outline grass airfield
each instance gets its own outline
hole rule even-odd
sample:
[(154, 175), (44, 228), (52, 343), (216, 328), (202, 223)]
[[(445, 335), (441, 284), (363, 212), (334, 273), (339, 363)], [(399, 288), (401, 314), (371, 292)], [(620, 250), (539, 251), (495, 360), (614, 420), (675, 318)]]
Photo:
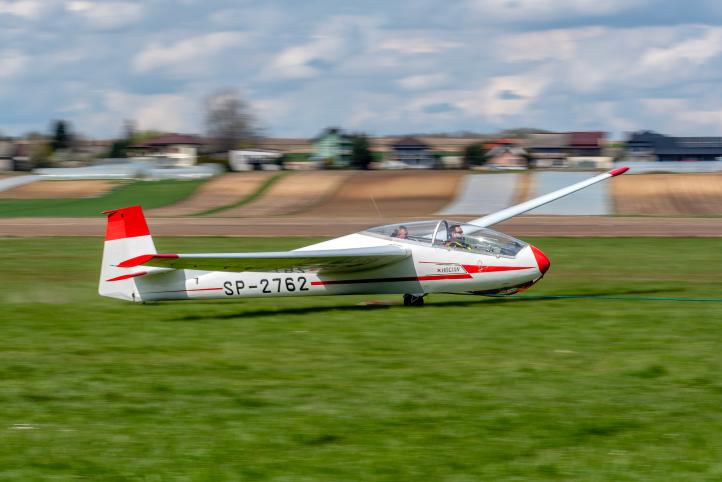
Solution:
[[(525, 294), (529, 296), (588, 295), (602, 298), (561, 299), (507, 298), (431, 295), (424, 308), (356, 306), (365, 300), (400, 300), (397, 296), (278, 298), (134, 305), (96, 296), (102, 240), (90, 238), (0, 239), (4, 279), (0, 323), (0, 480), (181, 480), (185, 481), (438, 480), (583, 480), (587, 481), (712, 480), (722, 479), (722, 301), (650, 301), (654, 298), (721, 299), (722, 239), (646, 238), (528, 239), (550, 256), (552, 266), (545, 279)], [(290, 249), (318, 240), (309, 238), (158, 238), (156, 244), (160, 252)]]

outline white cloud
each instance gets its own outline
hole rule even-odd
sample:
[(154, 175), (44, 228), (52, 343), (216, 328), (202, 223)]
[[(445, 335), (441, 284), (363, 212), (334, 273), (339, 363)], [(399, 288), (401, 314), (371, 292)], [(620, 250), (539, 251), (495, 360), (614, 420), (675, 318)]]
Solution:
[(710, 65), (711, 60), (722, 53), (722, 28), (680, 25), (678, 26), (626, 28), (594, 27), (551, 30), (508, 35), (499, 38), (496, 43), (495, 57), (500, 64), (517, 63), (517, 69), (526, 67), (547, 78), (547, 82), (569, 97), (580, 94), (628, 92), (632, 89), (639, 90), (662, 87), (677, 82), (692, 81), (697, 82), (716, 75), (717, 68)]
[(23, 53), (17, 50), (11, 50), (6, 50), (0, 51), (0, 79), (8, 79), (16, 76), (24, 71), (30, 59)]
[(453, 41), (419, 37), (398, 37), (387, 39), (381, 42), (378, 47), (379, 50), (387, 50), (403, 54), (413, 55), (426, 54), (435, 54), (447, 50), (460, 47), (463, 45)]
[(568, 18), (573, 18), (581, 16), (595, 16), (611, 14), (645, 4), (649, 0), (512, 0), (468, 0), (468, 4), (484, 18), (494, 21), (511, 21), (520, 20), (525, 21), (530, 20), (535, 21)]
[(274, 120), (285, 117), (289, 114), (292, 106), (290, 101), (284, 99), (274, 98), (269, 99), (260, 99), (252, 102), (251, 105), (253, 112), (257, 114), (262, 124), (263, 122), (269, 120)]
[(113, 113), (116, 124), (122, 119), (132, 119), (137, 122), (139, 129), (155, 129), (176, 132), (191, 132), (197, 129), (197, 105), (194, 97), (189, 95), (177, 94), (138, 95), (116, 90), (107, 90), (102, 93), (103, 101), (107, 110)]
[(398, 80), (397, 82), (403, 89), (415, 90), (426, 89), (440, 86), (447, 82), (448, 76), (443, 73), (434, 73), (430, 74), (424, 74), (408, 76)]
[(641, 65), (646, 68), (665, 70), (672, 70), (691, 65), (700, 65), (722, 53), (722, 28), (718, 27), (707, 27), (700, 37), (683, 40), (670, 47), (650, 48), (643, 56), (641, 60)]
[(320, 70), (309, 63), (313, 61), (324, 60), (334, 60), (341, 49), (331, 37), (317, 37), (311, 42), (298, 46), (288, 48), (279, 53), (274, 59), (269, 66), (267, 72), (273, 75), (277, 75), (284, 78), (307, 78), (315, 76), (319, 74)]
[(500, 37), (497, 41), (497, 55), (500, 60), (516, 62), (517, 61), (535, 61), (551, 59), (573, 59), (577, 53), (581, 42), (589, 41), (609, 33), (609, 29), (602, 27), (588, 27), (575, 29), (558, 29), (521, 33)]
[(102, 2), (86, 0), (68, 0), (65, 4), (65, 9), (69, 12), (83, 18), (93, 26), (97, 28), (114, 28), (126, 25), (140, 19), (143, 15), (144, 9), (141, 4), (121, 1)]
[(410, 113), (425, 115), (430, 107), (437, 106), (445, 106), (461, 111), (466, 118), (477, 119), (483, 119), (493, 122), (498, 122), (511, 117), (525, 114), (532, 104), (542, 93), (547, 84), (547, 78), (534, 72), (520, 75), (503, 76), (491, 77), (484, 86), (479, 88), (441, 91), (419, 96), (409, 104)]
[(522, 114), (541, 93), (548, 81), (541, 76), (530, 73), (522, 75), (500, 76), (490, 79), (486, 86), (467, 98), (459, 100), (457, 104), (461, 109), (470, 114), (478, 113), (486, 117), (493, 119), (514, 115)]
[(696, 108), (690, 105), (690, 100), (683, 98), (648, 98), (640, 100), (640, 103), (647, 112), (664, 120), (664, 126), (670, 132), (694, 135), (702, 127), (717, 131), (722, 130), (722, 104), (715, 99), (705, 103), (705, 108)]
[(292, 46), (283, 49), (277, 54), (273, 58), (264, 69), (261, 76), (263, 80), (280, 78), (289, 79), (300, 79), (316, 77), (322, 74), (325, 67), (330, 67), (341, 61), (348, 61), (363, 51), (375, 27), (376, 19), (360, 16), (338, 16), (328, 18), (323, 21), (306, 42), (294, 42)]
[(638, 128), (638, 125), (631, 121), (626, 115), (630, 113), (628, 106), (623, 103), (615, 101), (599, 101), (581, 106), (582, 115), (586, 123), (577, 121), (580, 129), (598, 129), (600, 125), (607, 126), (604, 128), (619, 132), (631, 132)]
[(202, 68), (218, 54), (228, 49), (242, 45), (247, 38), (246, 34), (239, 32), (215, 32), (212, 33), (189, 38), (167, 45), (163, 45), (156, 43), (150, 45), (136, 55), (132, 60), (132, 66), (135, 71), (140, 72), (168, 69), (174, 73), (188, 74), (195, 73), (203, 74)]
[(42, 14), (44, 5), (46, 4), (39, 0), (27, 0), (5, 1), (0, 1), (0, 15), (7, 14), (28, 19), (36, 19)]
[(313, 77), (319, 74), (320, 70), (312, 65), (312, 61), (332, 61), (338, 59), (343, 53), (346, 47), (344, 38), (330, 33), (321, 33), (313, 36), (311, 42), (287, 48), (276, 55), (266, 70), (266, 74), (273, 76), (279, 76), (283, 78), (306, 78)]

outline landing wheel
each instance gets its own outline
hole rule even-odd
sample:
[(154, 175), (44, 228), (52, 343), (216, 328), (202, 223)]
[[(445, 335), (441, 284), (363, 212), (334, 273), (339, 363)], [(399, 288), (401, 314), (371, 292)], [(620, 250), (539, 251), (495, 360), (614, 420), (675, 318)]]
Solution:
[(424, 295), (420, 295), (404, 294), (403, 298), (404, 306), (413, 306), (420, 307), (424, 305)]

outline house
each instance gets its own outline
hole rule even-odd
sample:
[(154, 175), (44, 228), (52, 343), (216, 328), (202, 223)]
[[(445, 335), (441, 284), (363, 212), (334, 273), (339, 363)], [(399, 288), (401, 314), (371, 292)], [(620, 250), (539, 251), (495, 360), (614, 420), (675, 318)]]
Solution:
[(173, 134), (167, 134), (156, 138), (150, 139), (144, 142), (130, 146), (129, 151), (131, 157), (146, 157), (162, 159), (165, 165), (178, 167), (195, 165), (197, 158), (197, 151), (199, 147), (207, 143), (199, 137), (191, 135), (177, 134)]
[(625, 157), (631, 161), (714, 161), (722, 156), (722, 137), (672, 137), (649, 131), (631, 133), (626, 143)]
[(418, 138), (411, 136), (405, 136), (392, 143), (391, 161), (390, 166), (397, 168), (425, 168), (429, 169), (435, 166), (436, 160), (428, 144)]
[(602, 151), (604, 140), (606, 135), (604, 132), (594, 131), (589, 132), (568, 132), (569, 139), (568, 141), (569, 155), (577, 157), (597, 157), (602, 155)]
[(571, 168), (590, 169), (610, 169), (613, 164), (613, 156), (607, 155), (605, 143), (606, 133), (597, 131), (591, 131), (587, 132), (569, 132), (569, 155), (567, 159), (567, 166)]
[(513, 138), (496, 138), (482, 144), (485, 152), (486, 161), (485, 165), (489, 167), (503, 169), (522, 169), (527, 168), (527, 152), (521, 145), (521, 141)]
[(535, 167), (564, 167), (568, 156), (569, 142), (570, 135), (566, 133), (535, 133), (529, 135), (526, 142), (526, 148), (530, 155), (531, 161)]
[(265, 170), (277, 170), (281, 167), (278, 162), (282, 155), (280, 151), (260, 149), (248, 149), (244, 150), (235, 150), (229, 151), (228, 156), (229, 166), (231, 170), (236, 171)]
[(312, 141), (313, 147), (313, 153), (312, 160), (322, 161), (326, 165), (332, 167), (348, 167), (351, 163), (352, 141), (351, 136), (345, 133), (338, 128), (327, 128)]
[(12, 139), (7, 138), (7, 139), (0, 138), (0, 171), (7, 171), (14, 170), (14, 162), (13, 158), (15, 154), (16, 149), (15, 144)]

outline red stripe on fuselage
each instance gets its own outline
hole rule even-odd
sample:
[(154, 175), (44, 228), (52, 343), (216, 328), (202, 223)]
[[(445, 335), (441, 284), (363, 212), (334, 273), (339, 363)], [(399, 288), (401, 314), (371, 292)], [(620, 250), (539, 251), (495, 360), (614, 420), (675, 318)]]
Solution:
[(420, 276), (385, 278), (359, 279), (341, 280), (317, 281), (312, 281), (311, 285), (315, 286), (326, 285), (349, 284), (364, 283), (389, 282), (399, 282), (422, 281), (440, 280), (459, 279), (469, 279), (473, 277), (465, 273), (463, 274), (437, 275)]
[(494, 272), (513, 271), (531, 269), (534, 267), (530, 267), (522, 266), (521, 267), (515, 266), (493, 266), (487, 265), (483, 266), (473, 265), (461, 265), (467, 272), (472, 273)]
[(220, 287), (219, 287), (217, 288), (202, 288), (192, 289), (176, 290), (164, 291), (150, 292), (151, 294), (166, 293), (192, 292), (201, 291), (215, 291), (224, 289)]
[[(510, 271), (532, 269), (532, 267), (491, 266), (461, 265), (468, 273), (439, 275), (414, 276), (408, 277), (384, 278), (359, 279), (341, 280), (315, 281), (310, 282), (312, 286), (364, 283), (387, 282), (433, 281), (439, 280), (469, 279), (473, 278), (470, 273), (493, 272)], [(440, 264), (447, 264), (445, 263), (437, 263)]]

